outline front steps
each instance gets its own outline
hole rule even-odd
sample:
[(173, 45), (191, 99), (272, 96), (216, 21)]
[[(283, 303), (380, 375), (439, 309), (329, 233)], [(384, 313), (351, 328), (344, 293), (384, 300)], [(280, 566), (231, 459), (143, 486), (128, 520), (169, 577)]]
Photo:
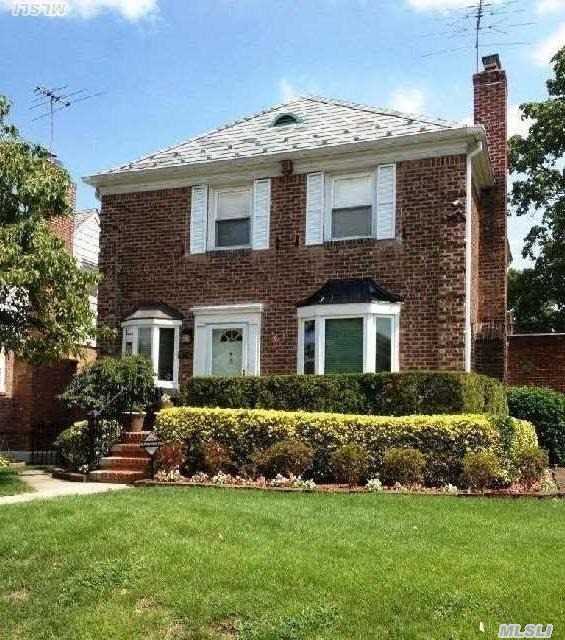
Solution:
[(113, 446), (108, 456), (101, 458), (100, 469), (88, 473), (88, 480), (93, 482), (120, 483), (131, 483), (150, 476), (150, 458), (140, 445), (149, 433), (148, 431), (138, 432), (129, 432), (123, 431), (120, 442)]

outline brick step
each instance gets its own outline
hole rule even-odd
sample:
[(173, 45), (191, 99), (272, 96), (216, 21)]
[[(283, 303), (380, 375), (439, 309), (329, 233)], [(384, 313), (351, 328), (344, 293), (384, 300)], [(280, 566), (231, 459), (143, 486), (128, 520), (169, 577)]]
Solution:
[(142, 447), (137, 443), (133, 444), (129, 443), (122, 443), (112, 446), (110, 451), (110, 455), (113, 456), (126, 457), (133, 458), (135, 457), (147, 460), (151, 459)]
[(140, 444), (147, 437), (150, 432), (148, 431), (135, 432), (123, 431), (121, 435), (121, 442), (124, 444)]
[(131, 483), (146, 478), (146, 474), (142, 471), (123, 469), (116, 470), (104, 469), (101, 469), (90, 472), (88, 475), (88, 480), (92, 482), (121, 483)]
[(124, 469), (135, 470), (143, 472), (149, 468), (149, 460), (142, 458), (136, 457), (112, 456), (102, 457), (100, 464), (101, 468), (105, 470), (117, 470)]

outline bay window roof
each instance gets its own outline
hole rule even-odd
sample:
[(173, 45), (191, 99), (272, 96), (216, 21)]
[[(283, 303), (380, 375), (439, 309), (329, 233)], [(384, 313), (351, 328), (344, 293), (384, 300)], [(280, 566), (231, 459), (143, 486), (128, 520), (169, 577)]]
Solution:
[(371, 278), (356, 278), (354, 279), (330, 279), (323, 286), (310, 296), (298, 304), (297, 307), (305, 307), (317, 305), (329, 305), (354, 303), (387, 302), (391, 303), (400, 302), (401, 298), (397, 295), (391, 292)]
[(138, 320), (182, 320), (183, 316), (181, 313), (172, 307), (163, 303), (144, 303), (135, 308), (133, 312), (125, 318), (125, 321)]

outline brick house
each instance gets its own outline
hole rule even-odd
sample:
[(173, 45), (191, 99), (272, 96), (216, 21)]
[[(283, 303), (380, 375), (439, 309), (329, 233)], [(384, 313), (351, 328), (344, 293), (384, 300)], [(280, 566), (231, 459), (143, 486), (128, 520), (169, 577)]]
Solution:
[[(13, 354), (0, 351), (0, 451), (9, 451), (21, 458), (27, 459), (32, 448), (43, 448), (51, 443), (55, 434), (67, 424), (71, 418), (57, 397), (66, 387), (81, 364), (93, 360), (96, 356), (94, 345), (86, 345), (84, 359), (80, 362), (70, 358), (39, 365), (32, 365), (24, 361), (14, 358)], [(73, 217), (57, 218), (50, 222), (51, 230), (63, 240), (68, 251), (72, 252), (82, 268), (89, 269), (97, 268), (99, 224), (98, 210), (77, 211)], [(93, 311), (96, 307), (96, 295), (93, 291), (90, 300)], [(74, 205), (74, 190), (71, 198)]]
[(484, 70), (474, 76), (474, 126), (321, 98), (305, 97), (274, 107), (120, 167), (85, 178), (101, 199), (100, 269), (104, 277), (99, 289), (99, 323), (118, 329), (120, 341), (103, 344), (104, 352), (143, 353), (152, 359), (159, 386), (174, 389), (189, 376), (286, 373), (318, 373), (421, 369), (477, 370), (504, 379), (506, 364), (506, 109), (507, 93), (506, 76), (497, 55), (484, 58)]

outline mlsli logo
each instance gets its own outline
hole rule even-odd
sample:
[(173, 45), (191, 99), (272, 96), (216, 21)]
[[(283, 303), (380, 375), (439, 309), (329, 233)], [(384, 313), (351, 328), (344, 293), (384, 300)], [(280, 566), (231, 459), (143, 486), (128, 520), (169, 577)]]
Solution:
[(61, 17), (66, 15), (68, 10), (68, 5), (63, 2), (14, 2), (11, 6), (11, 12), (13, 16), (20, 17), (36, 17), (40, 16), (49, 17)]
[(553, 626), (554, 625), (550, 624), (545, 625), (541, 624), (527, 624), (522, 628), (520, 624), (499, 624), (498, 638), (552, 638)]

